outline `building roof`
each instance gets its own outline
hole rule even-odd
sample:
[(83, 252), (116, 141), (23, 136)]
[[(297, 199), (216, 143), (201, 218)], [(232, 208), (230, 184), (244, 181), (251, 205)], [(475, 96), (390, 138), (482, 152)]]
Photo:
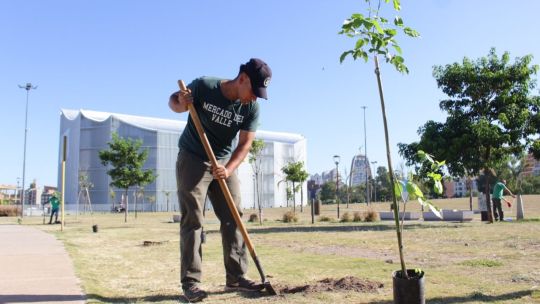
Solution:
[[(114, 118), (127, 124), (139, 127), (144, 129), (156, 131), (164, 131), (176, 133), (180, 133), (185, 127), (187, 123), (186, 121), (175, 120), (158, 118), (138, 116), (123, 114), (105, 112), (101, 112), (89, 110), (83, 110), (61, 109), (61, 115), (70, 120), (75, 120), (80, 115), (85, 118), (97, 122), (102, 122), (112, 118)], [(275, 132), (260, 130), (256, 131), (256, 137), (263, 140), (288, 143), (295, 143), (299, 141), (305, 140), (304, 136), (295, 133)]]

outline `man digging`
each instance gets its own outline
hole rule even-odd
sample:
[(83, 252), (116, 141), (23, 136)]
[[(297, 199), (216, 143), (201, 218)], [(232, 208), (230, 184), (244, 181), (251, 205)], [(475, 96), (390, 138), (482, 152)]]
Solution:
[[(189, 103), (193, 105), (199, 117), (219, 164), (212, 168), (197, 132), (191, 115), (179, 141), (179, 151), (176, 164), (177, 190), (181, 210), (180, 233), (180, 250), (181, 282), (184, 295), (190, 302), (199, 302), (209, 295), (200, 288), (202, 270), (201, 237), (204, 203), (207, 193), (216, 215), (220, 221), (220, 230), (222, 238), (224, 263), (226, 272), (226, 290), (235, 291), (261, 291), (265, 284), (258, 284), (246, 278), (247, 268), (247, 253), (246, 246), (216, 179), (225, 179), (238, 210), (240, 211), (240, 192), (239, 181), (235, 171), (249, 152), (258, 125), (259, 105), (256, 101), (257, 97), (267, 99), (266, 89), (271, 78), (271, 68), (263, 61), (253, 57), (246, 64), (242, 64), (236, 78), (231, 80), (212, 77), (204, 77), (198, 78), (188, 85), (188, 89), (173, 93), (168, 101), (171, 110), (178, 113), (187, 112)], [(239, 132), (238, 146), (232, 151), (232, 141)]]

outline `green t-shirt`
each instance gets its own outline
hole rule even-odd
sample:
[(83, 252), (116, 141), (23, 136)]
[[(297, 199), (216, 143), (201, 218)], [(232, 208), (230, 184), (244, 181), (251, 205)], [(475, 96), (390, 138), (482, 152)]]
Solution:
[(505, 188), (505, 185), (501, 182), (497, 182), (494, 187), (493, 189), (493, 193), (492, 194), (493, 198), (501, 199), (503, 197), (503, 193)]
[[(200, 77), (187, 86), (191, 90), (193, 98), (193, 104), (198, 114), (213, 151), (217, 159), (223, 159), (230, 156), (232, 148), (232, 141), (240, 130), (251, 131), (256, 131), (258, 122), (259, 112), (259, 105), (256, 101), (243, 106), (239, 101), (232, 101), (225, 98), (221, 91), (221, 83), (222, 79), (211, 77)], [(204, 160), (208, 160), (203, 146), (190, 115), (187, 125), (182, 134), (179, 141), (179, 148), (189, 152), (198, 156)]]
[(48, 202), (51, 204), (51, 208), (54, 209), (58, 209), (60, 204), (60, 203), (59, 199), (53, 196), (53, 197), (50, 198)]

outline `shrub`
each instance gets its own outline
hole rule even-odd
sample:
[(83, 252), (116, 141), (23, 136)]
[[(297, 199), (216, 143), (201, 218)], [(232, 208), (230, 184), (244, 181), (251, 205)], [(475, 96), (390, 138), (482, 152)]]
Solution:
[(352, 217), (350, 213), (348, 212), (346, 212), (342, 214), (341, 218), (341, 222), (350, 222), (352, 221)]
[(254, 223), (252, 222), (257, 222), (259, 219), (258, 215), (255, 213), (251, 213), (253, 214), (250, 214), (248, 221), (249, 222)]
[(325, 216), (320, 216), (319, 219), (319, 221), (324, 222), (331, 222), (333, 219), (331, 217)]
[(379, 213), (371, 209), (365, 212), (364, 213), (364, 221), (367, 222), (375, 222), (380, 220), (379, 215)]
[(353, 217), (353, 222), (361, 222), (362, 220), (362, 215), (361, 213), (357, 211), (358, 212), (354, 212)]
[(0, 205), (0, 216), (16, 216), (20, 213), (20, 209), (18, 206), (8, 205)]
[(298, 221), (298, 218), (295, 213), (291, 211), (288, 211), (283, 214), (283, 222), (287, 223), (296, 222)]

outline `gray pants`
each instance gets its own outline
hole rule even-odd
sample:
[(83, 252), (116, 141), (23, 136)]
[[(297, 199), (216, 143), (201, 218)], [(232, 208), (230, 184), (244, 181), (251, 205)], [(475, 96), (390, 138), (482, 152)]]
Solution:
[[(180, 232), (180, 248), (181, 282), (183, 287), (201, 282), (201, 266), (202, 262), (201, 237), (203, 218), (203, 211), (206, 195), (210, 198), (214, 211), (221, 223), (220, 230), (222, 238), (223, 254), (226, 276), (226, 283), (234, 283), (247, 272), (247, 254), (246, 247), (241, 234), (228, 207), (224, 196), (217, 180), (214, 180), (210, 169), (210, 165), (191, 153), (181, 151), (178, 155), (176, 166), (176, 174), (179, 200), (181, 213)], [(240, 213), (240, 194), (239, 181), (235, 173), (231, 173), (231, 175), (226, 181), (236, 205)], [(227, 160), (219, 160), (220, 163), (225, 164)]]

